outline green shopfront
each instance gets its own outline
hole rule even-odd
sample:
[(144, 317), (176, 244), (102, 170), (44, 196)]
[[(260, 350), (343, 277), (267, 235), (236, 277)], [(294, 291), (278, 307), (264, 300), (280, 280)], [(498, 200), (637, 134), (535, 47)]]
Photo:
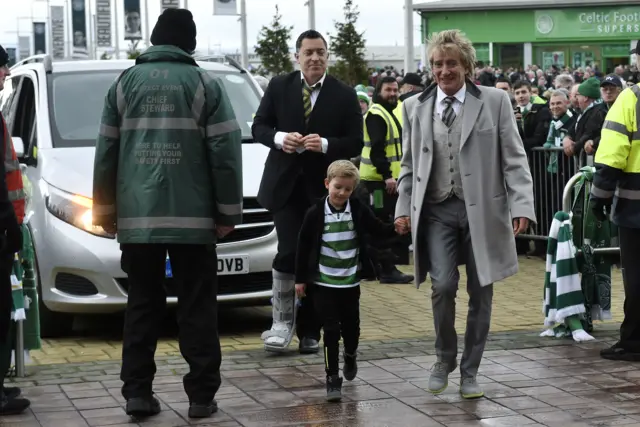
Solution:
[(557, 9), (536, 9), (464, 10), (460, 7), (455, 10), (426, 10), (416, 6), (421, 12), (423, 36), (431, 33), (454, 28), (462, 30), (474, 43), (479, 61), (492, 63), (501, 67), (536, 65), (546, 68), (552, 65), (576, 68), (597, 65), (602, 71), (611, 72), (616, 65), (630, 64), (630, 48), (640, 37), (640, 1), (635, 5), (612, 6), (619, 3), (612, 1), (610, 7), (576, 7)]

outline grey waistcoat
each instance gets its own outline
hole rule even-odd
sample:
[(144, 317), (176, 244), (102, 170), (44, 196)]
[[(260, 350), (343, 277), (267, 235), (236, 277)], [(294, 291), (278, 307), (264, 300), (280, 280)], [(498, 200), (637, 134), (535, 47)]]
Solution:
[(433, 161), (431, 173), (428, 183), (426, 195), (426, 201), (429, 203), (441, 203), (453, 194), (460, 199), (464, 200), (459, 163), (460, 144), (462, 131), (462, 119), (464, 106), (462, 106), (450, 129), (444, 124), (434, 108), (433, 121)]

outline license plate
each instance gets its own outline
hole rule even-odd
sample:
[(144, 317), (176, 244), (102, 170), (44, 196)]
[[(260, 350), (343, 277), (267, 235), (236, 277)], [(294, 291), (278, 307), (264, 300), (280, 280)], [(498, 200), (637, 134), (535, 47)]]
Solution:
[(249, 274), (250, 260), (248, 255), (236, 255), (234, 256), (219, 256), (217, 261), (218, 265), (218, 275), (228, 275)]
[[(217, 267), (218, 275), (230, 275), (249, 274), (250, 260), (249, 255), (238, 255), (236, 256), (219, 256), (217, 262)], [(166, 258), (165, 275), (168, 279), (172, 277), (172, 269), (169, 257)]]

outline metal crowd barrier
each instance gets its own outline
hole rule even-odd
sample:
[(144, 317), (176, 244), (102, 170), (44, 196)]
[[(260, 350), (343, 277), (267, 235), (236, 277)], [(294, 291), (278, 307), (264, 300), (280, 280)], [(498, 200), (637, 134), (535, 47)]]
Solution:
[[(555, 213), (562, 210), (564, 192), (568, 183), (578, 171), (581, 165), (580, 157), (567, 157), (562, 148), (550, 148), (536, 147), (531, 150), (528, 160), (534, 186), (534, 200), (537, 223), (532, 225), (527, 232), (519, 235), (518, 239), (535, 240), (547, 240), (551, 224)], [(555, 169), (550, 170), (550, 162), (555, 157)]]

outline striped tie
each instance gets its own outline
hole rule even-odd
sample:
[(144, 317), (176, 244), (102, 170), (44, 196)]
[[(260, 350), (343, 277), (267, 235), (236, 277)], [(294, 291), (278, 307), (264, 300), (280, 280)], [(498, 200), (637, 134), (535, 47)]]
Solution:
[(320, 84), (319, 83), (313, 86), (314, 87), (310, 87), (303, 81), (303, 88), (302, 88), (305, 123), (308, 123), (311, 113), (313, 108), (311, 99), (311, 95), (313, 91), (320, 88)]
[(448, 96), (443, 100), (446, 106), (442, 114), (442, 121), (447, 127), (451, 127), (456, 117), (456, 114), (454, 110), (452, 105), (456, 98), (452, 96)]

